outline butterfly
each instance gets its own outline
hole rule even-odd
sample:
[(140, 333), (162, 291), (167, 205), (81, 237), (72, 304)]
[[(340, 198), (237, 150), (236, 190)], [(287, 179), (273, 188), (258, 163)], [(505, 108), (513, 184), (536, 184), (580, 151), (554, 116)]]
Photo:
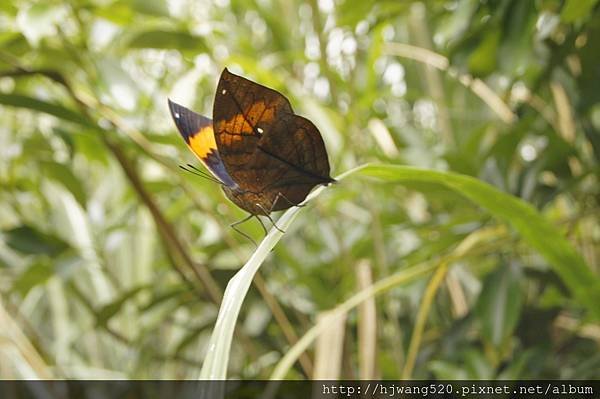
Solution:
[[(266, 216), (277, 227), (269, 215), (273, 212), (287, 209), (300, 204), (315, 186), (328, 184), (336, 182), (331, 176), (327, 152), (321, 134), (311, 121), (294, 113), (288, 99), (279, 92), (232, 73), (225, 68), (220, 76), (215, 96), (212, 120), (169, 100), (169, 108), (174, 121), (181, 135), (191, 150), (211, 173), (213, 179), (220, 184), (226, 196), (239, 207), (249, 213), (249, 217), (230, 225), (242, 234), (235, 226), (253, 217), (257, 218), (266, 231), (259, 216)], [(196, 168), (189, 165), (191, 172), (203, 174)]]

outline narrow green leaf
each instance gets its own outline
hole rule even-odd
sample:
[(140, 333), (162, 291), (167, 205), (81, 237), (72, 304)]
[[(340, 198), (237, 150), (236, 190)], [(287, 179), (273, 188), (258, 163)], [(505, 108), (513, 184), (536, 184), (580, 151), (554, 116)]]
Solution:
[(482, 323), (482, 328), (483, 336), (497, 348), (501, 347), (512, 333), (517, 324), (520, 312), (522, 297), (519, 283), (521, 276), (520, 270), (516, 264), (502, 265), (496, 270), (487, 276), (482, 289), (476, 309), (477, 314)]
[(170, 288), (167, 291), (156, 294), (147, 304), (141, 306), (140, 309), (141, 312), (146, 312), (166, 302), (167, 301), (181, 297), (185, 297), (191, 294), (189, 286), (181, 284)]
[(436, 379), (445, 380), (464, 380), (468, 379), (468, 375), (465, 369), (458, 366), (454, 363), (446, 361), (440, 360), (432, 360), (429, 364), (429, 368), (431, 372), (432, 372)]
[(498, 47), (501, 37), (501, 33), (500, 29), (493, 29), (486, 33), (482, 41), (479, 45), (471, 54), (468, 61), (469, 69), (474, 76), (486, 76), (494, 71), (496, 67), (498, 52)]
[(388, 181), (409, 182), (428, 182), (442, 185), (459, 193), (484, 209), (497, 218), (511, 225), (531, 247), (538, 251), (549, 263), (556, 273), (560, 276), (572, 293), (582, 306), (586, 307), (596, 319), (600, 319), (600, 280), (590, 269), (582, 258), (573, 248), (565, 237), (531, 205), (507, 193), (500, 191), (486, 183), (469, 176), (449, 172), (421, 169), (412, 167), (395, 165), (366, 165), (359, 170), (361, 174), (380, 178)]
[(106, 326), (108, 322), (113, 316), (117, 314), (126, 302), (131, 299), (136, 295), (142, 290), (149, 287), (145, 285), (136, 287), (126, 292), (118, 298), (102, 307), (96, 314), (96, 322), (98, 326)]
[(67, 167), (66, 165), (54, 162), (42, 162), (44, 174), (50, 178), (60, 183), (71, 192), (79, 203), (83, 206), (85, 206), (86, 200), (86, 196), (85, 191), (80, 181), (74, 174), (71, 168)]
[(50, 263), (46, 261), (40, 261), (32, 264), (17, 278), (12, 287), (13, 290), (18, 292), (24, 298), (32, 288), (38, 285), (45, 283), (50, 277), (54, 275), (54, 270)]
[(199, 336), (206, 330), (210, 328), (210, 323), (206, 323), (208, 324), (203, 324), (199, 326), (195, 326), (192, 328), (184, 335), (176, 346), (174, 353), (181, 354), (193, 344), (197, 341)]
[(67, 249), (69, 245), (57, 237), (44, 233), (31, 226), (23, 225), (3, 232), (2, 237), (6, 244), (14, 250), (30, 255), (37, 255), (44, 254), (50, 256), (55, 256)]
[(144, 14), (161, 17), (162, 16), (166, 17), (169, 16), (168, 7), (165, 0), (127, 0), (126, 3), (129, 3), (132, 8), (136, 11), (142, 14)]
[(70, 137), (73, 139), (74, 146), (77, 152), (85, 156), (90, 161), (96, 161), (106, 165), (108, 164), (108, 159), (107, 152), (101, 150), (103, 144), (99, 136), (95, 134), (86, 134), (92, 131), (89, 131), (82, 134), (74, 134)]
[(72, 122), (89, 127), (94, 127), (93, 123), (88, 119), (82, 115), (60, 105), (42, 101), (32, 97), (14, 94), (6, 94), (0, 93), (0, 104), (16, 107), (29, 109), (35, 111), (46, 113), (54, 116), (58, 118)]
[(481, 379), (485, 379), (489, 380), (493, 378), (494, 371), (488, 360), (485, 357), (482, 352), (473, 349), (469, 349), (464, 353), (463, 366), (467, 371), (469, 379), (477, 380)]
[(134, 18), (135, 14), (134, 10), (130, 5), (123, 1), (109, 3), (105, 7), (96, 8), (94, 12), (96, 16), (107, 19), (107, 20), (119, 25), (124, 26), (130, 25)]
[(591, 15), (591, 12), (595, 6), (598, 0), (567, 0), (561, 12), (561, 19), (567, 23), (571, 23)]

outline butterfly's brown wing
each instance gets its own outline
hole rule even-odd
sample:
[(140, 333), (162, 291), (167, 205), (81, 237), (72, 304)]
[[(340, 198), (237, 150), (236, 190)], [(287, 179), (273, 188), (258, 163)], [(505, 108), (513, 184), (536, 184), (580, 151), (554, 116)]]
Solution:
[(258, 170), (264, 170), (262, 191), (278, 201), (271, 206), (273, 211), (286, 209), (303, 201), (311, 190), (317, 185), (330, 183), (335, 181), (329, 176), (330, 170), (327, 153), (321, 136), (318, 130), (311, 121), (295, 114), (282, 114), (270, 131), (265, 133), (259, 143), (252, 165)]
[(181, 135), (191, 150), (201, 161), (204, 165), (217, 179), (228, 187), (235, 188), (236, 184), (228, 174), (222, 160), (219, 155), (215, 141), (212, 120), (194, 112), (168, 99), (169, 108), (174, 121)]
[(231, 73), (225, 68), (221, 75), (216, 92), (213, 113), (216, 142), (223, 160), (235, 180), (240, 173), (253, 157), (259, 141), (281, 113), (293, 113), (292, 109), (287, 99), (276, 91)]
[[(329, 175), (329, 165), (324, 144), (319, 132), (310, 121), (294, 114), (288, 100), (278, 92), (231, 73), (226, 68), (222, 74), (218, 85), (213, 112), (216, 143), (226, 168), (230, 175), (243, 190), (262, 193), (271, 205), (271, 210), (285, 209), (302, 201), (315, 185), (328, 183), (334, 181)], [(277, 203), (271, 204), (277, 197)]]

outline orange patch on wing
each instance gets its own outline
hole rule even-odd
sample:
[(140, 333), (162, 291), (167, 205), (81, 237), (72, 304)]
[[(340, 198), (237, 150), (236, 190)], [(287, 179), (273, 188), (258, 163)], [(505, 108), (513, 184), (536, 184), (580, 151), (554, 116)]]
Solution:
[(189, 138), (188, 144), (192, 151), (203, 161), (207, 158), (209, 153), (217, 150), (216, 141), (215, 142), (213, 127), (211, 126), (207, 126), (202, 128), (196, 133)]
[(271, 123), (275, 118), (275, 108), (267, 106), (264, 101), (257, 101), (244, 110), (244, 114), (236, 114), (231, 119), (222, 122), (223, 130), (234, 133), (231, 139), (233, 141), (240, 141), (241, 139), (240, 135), (250, 135), (255, 134), (253, 127), (260, 123)]
[(246, 112), (247, 117), (251, 124), (255, 125), (260, 122), (265, 123), (269, 123), (273, 121), (275, 117), (275, 108), (272, 106), (267, 106), (264, 101), (258, 101), (253, 103)]

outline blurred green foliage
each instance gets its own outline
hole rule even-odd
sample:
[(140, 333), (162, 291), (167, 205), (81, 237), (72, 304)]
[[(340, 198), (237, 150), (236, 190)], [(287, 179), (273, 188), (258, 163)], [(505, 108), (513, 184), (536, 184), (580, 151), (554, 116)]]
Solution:
[[(245, 215), (226, 200), (216, 185), (182, 172), (176, 165), (196, 162), (177, 133), (168, 113), (167, 97), (209, 116), (217, 79), (223, 66), (286, 94), (296, 112), (311, 119), (324, 135), (334, 176), (363, 163), (405, 164), (460, 173), (480, 179), (536, 208), (550, 223), (525, 226), (538, 241), (519, 235), (473, 203), (466, 191), (448, 189), (425, 178), (385, 183), (355, 175), (328, 189), (306, 208), (269, 257), (244, 304), (232, 351), (230, 377), (266, 378), (294, 340), (314, 324), (318, 314), (339, 304), (359, 290), (358, 263), (367, 263), (375, 281), (422, 262), (440, 262), (468, 238), (489, 230), (493, 236), (451, 263), (427, 313), (421, 306), (429, 279), (389, 290), (376, 298), (375, 377), (399, 378), (414, 346), (418, 350), (410, 375), (416, 378), (596, 378), (600, 373), (600, 323), (573, 287), (600, 284), (600, 172), (600, 9), (597, 0), (458, 0), (454, 1), (250, 0), (122, 0), (40, 1), (12, 0), (0, 2), (0, 319), (13, 321), (0, 331), (0, 378), (53, 377), (78, 378), (193, 378), (198, 373), (226, 282), (255, 248), (227, 226)], [(340, 378), (362, 376), (360, 317), (351, 312), (346, 322)], [(572, 270), (554, 268), (544, 253), (565, 264), (574, 259), (567, 244), (557, 246), (551, 234), (545, 251), (543, 233), (563, 234), (584, 261)], [(313, 349), (287, 376), (311, 377), (316, 356)], [(242, 227), (258, 240), (262, 229), (252, 221)], [(416, 334), (417, 315), (425, 316), (425, 330)], [(522, 211), (507, 203), (505, 213)]]

